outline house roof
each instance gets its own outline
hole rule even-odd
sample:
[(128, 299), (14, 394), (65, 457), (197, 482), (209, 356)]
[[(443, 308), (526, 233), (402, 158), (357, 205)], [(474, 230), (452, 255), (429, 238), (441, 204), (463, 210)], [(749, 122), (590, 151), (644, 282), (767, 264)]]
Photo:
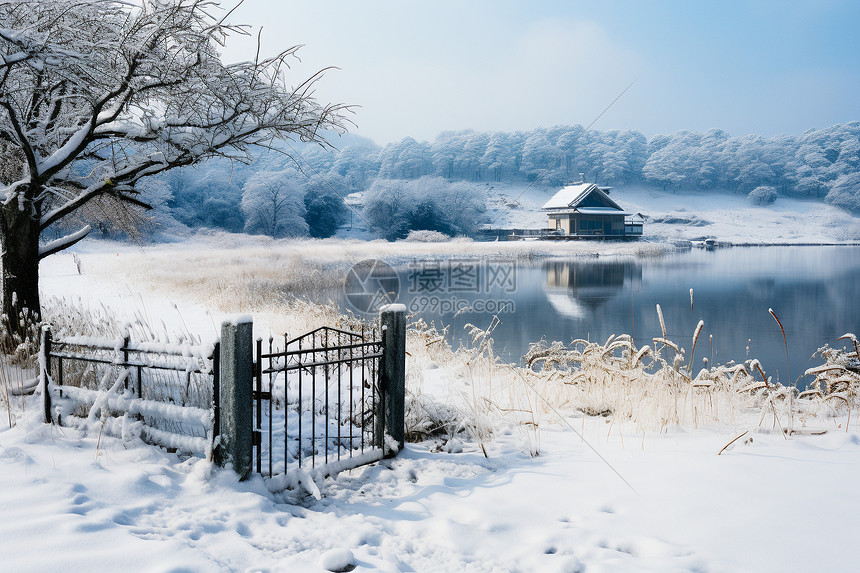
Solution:
[(571, 209), (575, 208), (584, 213), (584, 209), (592, 210), (597, 209), (601, 210), (603, 214), (619, 214), (624, 210), (609, 197), (606, 192), (593, 183), (582, 183), (564, 187), (542, 206), (544, 210)]
[(589, 183), (582, 183), (574, 185), (565, 186), (543, 205), (543, 209), (555, 209), (571, 207), (583, 193), (592, 187), (596, 187), (596, 185)]

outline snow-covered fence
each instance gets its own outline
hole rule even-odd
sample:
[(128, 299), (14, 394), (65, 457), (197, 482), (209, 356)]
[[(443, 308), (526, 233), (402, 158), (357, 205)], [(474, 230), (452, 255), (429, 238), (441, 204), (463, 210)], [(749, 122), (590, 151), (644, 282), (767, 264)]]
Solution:
[(219, 344), (202, 345), (149, 342), (134, 343), (127, 337), (116, 340), (78, 336), (53, 339), (49, 326), (42, 329), (40, 356), (40, 372), (45, 422), (80, 427), (99, 422), (106, 433), (126, 438), (138, 436), (147, 442), (182, 451), (211, 456), (214, 439), (219, 432), (217, 417), (213, 413), (218, 404)]
[(405, 375), (405, 306), (389, 305), (380, 311), (380, 327), (356, 332), (324, 327), (293, 339), (284, 338), (283, 350), (274, 349), (271, 338), (266, 354), (259, 339), (254, 346), (252, 317), (244, 316), (223, 322), (220, 342), (211, 345), (171, 344), (78, 336), (54, 339), (49, 326), (42, 329), (40, 356), (40, 380), (45, 422), (78, 427), (101, 424), (100, 431), (125, 438), (137, 436), (150, 443), (208, 457), (223, 466), (231, 466), (244, 480), (254, 471), (274, 478), (272, 487), (283, 487), (308, 475), (322, 477), (395, 455), (404, 445)]

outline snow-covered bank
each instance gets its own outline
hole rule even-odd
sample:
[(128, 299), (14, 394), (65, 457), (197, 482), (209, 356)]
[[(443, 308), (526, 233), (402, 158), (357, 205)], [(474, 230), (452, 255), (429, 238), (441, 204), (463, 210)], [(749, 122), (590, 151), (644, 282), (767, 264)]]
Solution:
[[(688, 240), (709, 237), (736, 244), (830, 244), (860, 241), (860, 217), (822, 202), (781, 197), (769, 206), (754, 206), (745, 195), (726, 192), (675, 192), (639, 186), (624, 186), (612, 190), (611, 197), (627, 211), (647, 215), (644, 231), (645, 240), (671, 242), (681, 239)], [(515, 228), (541, 228), (547, 226), (547, 218), (540, 208), (559, 188), (535, 186), (531, 187), (494, 184), (488, 191), (491, 206), (490, 217), (492, 227)]]

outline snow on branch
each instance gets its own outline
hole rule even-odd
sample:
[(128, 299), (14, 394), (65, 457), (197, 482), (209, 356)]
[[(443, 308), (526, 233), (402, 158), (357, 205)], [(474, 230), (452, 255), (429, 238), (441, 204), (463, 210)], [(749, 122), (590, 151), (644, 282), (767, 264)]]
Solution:
[(92, 229), (90, 225), (87, 225), (76, 232), (61, 238), (54, 240), (39, 247), (39, 260), (50, 255), (63, 250), (75, 244), (84, 238), (90, 233)]
[[(295, 57), (296, 45), (271, 58), (229, 65), (222, 64), (218, 51), (227, 35), (247, 33), (244, 27), (227, 23), (218, 2), (142, 0), (132, 3), (108, 0), (8, 0), (0, 3), (0, 139), (12, 147), (3, 160), (19, 165), (8, 171), (21, 174), (3, 181), (7, 204), (15, 198), (38, 216), (42, 229), (104, 194), (145, 207), (135, 196), (134, 186), (140, 179), (176, 167), (191, 165), (212, 157), (246, 158), (251, 146), (268, 145), (273, 138), (324, 142), (323, 131), (344, 131), (346, 105), (321, 105), (313, 99), (313, 88), (323, 72), (290, 86), (286, 78), (286, 58)], [(63, 193), (45, 193), (46, 188), (63, 189)], [(77, 233), (58, 241), (75, 240)]]

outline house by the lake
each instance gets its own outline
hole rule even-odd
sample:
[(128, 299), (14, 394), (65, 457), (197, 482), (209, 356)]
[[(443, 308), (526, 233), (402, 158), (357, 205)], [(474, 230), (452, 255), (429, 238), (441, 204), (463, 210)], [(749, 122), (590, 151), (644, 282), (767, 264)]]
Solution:
[(625, 238), (637, 238), (642, 236), (644, 217), (640, 214), (634, 214), (626, 211), (608, 196), (612, 187), (600, 187), (592, 183), (580, 183), (564, 187), (543, 205), (542, 209), (547, 213), (549, 221), (548, 227), (558, 237)]

